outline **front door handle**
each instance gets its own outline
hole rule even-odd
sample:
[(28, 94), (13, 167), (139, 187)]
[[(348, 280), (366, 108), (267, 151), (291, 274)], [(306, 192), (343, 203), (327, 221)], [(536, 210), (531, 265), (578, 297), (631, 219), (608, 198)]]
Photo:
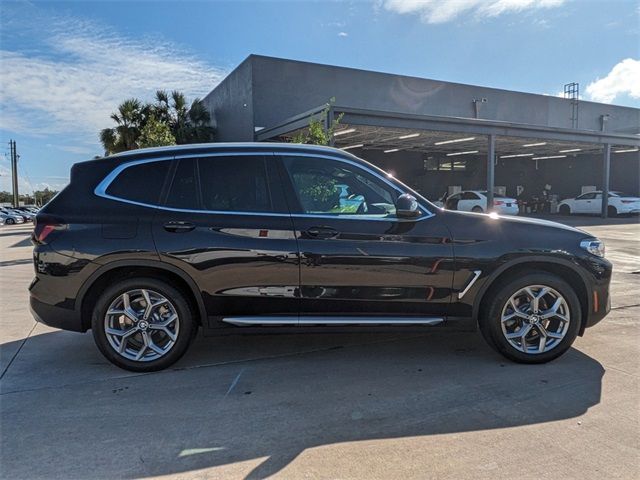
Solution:
[(185, 233), (191, 231), (195, 228), (194, 224), (188, 222), (176, 221), (172, 221), (164, 224), (164, 229), (169, 232), (174, 233)]
[(337, 237), (340, 234), (337, 230), (331, 227), (319, 226), (314, 226), (306, 230), (306, 235), (311, 238), (318, 239), (328, 239)]

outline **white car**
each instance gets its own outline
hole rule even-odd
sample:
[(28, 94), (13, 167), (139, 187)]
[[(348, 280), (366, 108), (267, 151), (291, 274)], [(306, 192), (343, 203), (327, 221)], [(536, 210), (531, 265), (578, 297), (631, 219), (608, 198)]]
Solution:
[[(468, 211), (482, 213), (487, 212), (487, 191), (475, 191), (468, 190), (459, 192), (448, 197), (444, 203), (444, 208), (451, 210)], [(494, 194), (494, 204), (492, 211), (499, 214), (508, 215), (517, 215), (519, 212), (518, 204), (516, 199), (503, 196), (498, 194)]]
[[(593, 191), (581, 195), (575, 198), (565, 199), (558, 204), (558, 210), (560, 214), (600, 214), (602, 207), (602, 191)], [(640, 198), (624, 196), (621, 192), (609, 192), (608, 205), (608, 216), (614, 216), (621, 214), (629, 214), (640, 213)]]

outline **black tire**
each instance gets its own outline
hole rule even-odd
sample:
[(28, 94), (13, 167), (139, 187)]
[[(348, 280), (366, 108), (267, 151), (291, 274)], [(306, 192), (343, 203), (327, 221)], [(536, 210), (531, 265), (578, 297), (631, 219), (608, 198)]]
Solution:
[(472, 212), (479, 213), (483, 213), (483, 209), (479, 206), (475, 206), (472, 208)]
[[(92, 317), (92, 331), (96, 345), (104, 356), (114, 365), (127, 370), (137, 372), (150, 372), (164, 369), (172, 365), (182, 357), (188, 348), (197, 331), (196, 315), (183, 293), (165, 282), (155, 278), (139, 277), (124, 280), (116, 283), (105, 290), (95, 304)], [(116, 351), (109, 342), (105, 329), (105, 318), (108, 308), (115, 299), (124, 293), (135, 289), (146, 289), (160, 294), (171, 302), (178, 316), (179, 328), (174, 345), (161, 357), (153, 360), (143, 361), (137, 361), (126, 358)]]
[(618, 213), (616, 207), (612, 206), (608, 206), (607, 211), (608, 217), (614, 218), (618, 216)]
[[(533, 364), (546, 363), (564, 354), (572, 345), (579, 331), (581, 322), (581, 305), (576, 293), (570, 285), (558, 276), (544, 272), (533, 272), (527, 274), (509, 277), (490, 289), (487, 293), (490, 297), (481, 310), (479, 321), (480, 330), (487, 343), (495, 350), (507, 358), (518, 363)], [(547, 351), (540, 353), (526, 353), (515, 348), (505, 337), (502, 330), (502, 311), (511, 296), (521, 289), (533, 285), (542, 285), (550, 287), (558, 292), (566, 301), (569, 311), (570, 319), (568, 328), (562, 340), (554, 347)]]
[(571, 214), (571, 210), (569, 206), (567, 205), (561, 205), (559, 208), (559, 213), (563, 215), (569, 215)]
[(15, 220), (11, 218), (7, 218), (5, 222), (8, 225), (13, 225), (15, 224)]

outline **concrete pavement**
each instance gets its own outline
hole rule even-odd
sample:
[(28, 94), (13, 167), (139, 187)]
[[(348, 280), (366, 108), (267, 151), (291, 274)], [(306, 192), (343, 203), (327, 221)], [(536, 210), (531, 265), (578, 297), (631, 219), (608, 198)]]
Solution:
[(563, 219), (603, 238), (615, 267), (613, 286), (613, 313), (577, 341), (567, 355), (545, 366), (514, 365), (491, 351), (477, 334), (437, 332), (420, 335), (318, 335), (200, 338), (174, 369), (152, 374), (135, 374), (114, 368), (97, 352), (90, 334), (67, 333), (35, 324), (27, 310), (27, 289), (33, 273), (27, 227), (0, 228), (0, 364), (3, 374), (0, 387), (0, 476), (9, 479), (58, 478), (94, 479), (121, 478), (352, 478), (356, 479), (411, 478), (480, 479), (510, 478), (629, 479), (640, 477), (640, 273), (640, 229), (636, 219), (615, 219), (604, 225), (596, 218)]

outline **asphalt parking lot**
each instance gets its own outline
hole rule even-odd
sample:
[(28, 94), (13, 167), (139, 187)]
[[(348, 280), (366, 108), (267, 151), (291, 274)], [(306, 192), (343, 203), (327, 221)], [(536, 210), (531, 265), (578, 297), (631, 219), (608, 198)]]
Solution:
[(576, 225), (604, 239), (614, 267), (612, 314), (576, 342), (573, 349), (553, 363), (537, 366), (514, 365), (491, 351), (477, 334), (436, 331), (418, 335), (318, 335), (200, 338), (174, 369), (151, 374), (135, 374), (117, 369), (100, 356), (90, 335), (59, 331), (35, 323), (28, 310), (28, 286), (33, 274), (28, 226), (0, 227), (0, 368), (1, 476), (6, 479), (215, 478), (398, 478), (485, 479), (506, 478), (629, 479), (640, 478), (640, 227), (637, 217), (608, 220), (564, 217), (559, 220)]

